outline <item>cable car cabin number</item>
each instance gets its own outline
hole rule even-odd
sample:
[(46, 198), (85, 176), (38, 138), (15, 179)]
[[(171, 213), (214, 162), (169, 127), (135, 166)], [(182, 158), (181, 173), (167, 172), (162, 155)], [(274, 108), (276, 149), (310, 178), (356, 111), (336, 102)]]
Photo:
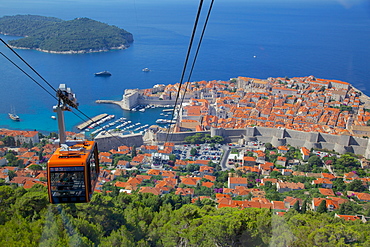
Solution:
[(73, 143), (64, 144), (54, 152), (48, 163), (48, 190), (50, 203), (78, 203), (89, 202), (92, 196), (98, 178), (99, 170), (98, 153), (97, 144), (93, 141), (84, 141), (78, 142), (74, 141)]

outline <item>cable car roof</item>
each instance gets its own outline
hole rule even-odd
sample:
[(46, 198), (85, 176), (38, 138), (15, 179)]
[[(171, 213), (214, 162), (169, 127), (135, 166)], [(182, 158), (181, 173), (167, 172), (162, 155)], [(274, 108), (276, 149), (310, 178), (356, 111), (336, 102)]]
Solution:
[(67, 145), (64, 145), (56, 150), (50, 159), (48, 163), (49, 167), (62, 166), (84, 166), (88, 157), (93, 150), (95, 142), (93, 141), (76, 141), (72, 142), (67, 142)]

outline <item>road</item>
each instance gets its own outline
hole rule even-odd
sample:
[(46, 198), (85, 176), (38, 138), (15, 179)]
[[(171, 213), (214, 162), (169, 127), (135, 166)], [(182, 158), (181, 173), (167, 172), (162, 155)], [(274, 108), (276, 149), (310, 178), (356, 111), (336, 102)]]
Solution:
[(229, 169), (235, 168), (234, 165), (232, 167), (227, 165), (227, 161), (231, 150), (230, 151), (229, 146), (225, 145), (224, 145), (220, 148), (224, 151), (223, 154), (222, 158), (220, 162), (220, 165), (222, 169), (222, 171), (231, 170)]

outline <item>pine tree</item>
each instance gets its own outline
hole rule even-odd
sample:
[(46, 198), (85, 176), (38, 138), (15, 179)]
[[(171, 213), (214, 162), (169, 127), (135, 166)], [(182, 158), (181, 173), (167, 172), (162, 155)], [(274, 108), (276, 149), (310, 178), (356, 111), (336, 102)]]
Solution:
[(132, 146), (131, 156), (132, 158), (136, 156), (137, 155), (136, 146), (134, 146), (136, 145)]
[(195, 205), (199, 207), (202, 207), (203, 205), (199, 197), (198, 198), (195, 202)]
[(302, 204), (301, 211), (302, 214), (305, 214), (307, 210), (307, 200), (304, 200)]
[(298, 212), (300, 212), (300, 208), (299, 201), (298, 199), (293, 206), (293, 209), (297, 211)]
[(320, 213), (325, 213), (327, 212), (326, 201), (327, 200), (322, 200), (317, 209), (317, 212)]

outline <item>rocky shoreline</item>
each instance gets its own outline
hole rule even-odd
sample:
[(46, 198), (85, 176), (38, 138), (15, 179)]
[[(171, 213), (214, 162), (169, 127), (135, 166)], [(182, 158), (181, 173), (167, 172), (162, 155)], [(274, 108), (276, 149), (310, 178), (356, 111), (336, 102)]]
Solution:
[(369, 109), (370, 109), (370, 97), (364, 93), (360, 90), (356, 88), (351, 84), (350, 84), (352, 88), (356, 91), (360, 92), (361, 94), (361, 96), (359, 96), (360, 100), (364, 105), (364, 108)]
[(89, 53), (102, 52), (106, 52), (112, 50), (121, 50), (126, 49), (129, 47), (126, 45), (122, 45), (118, 47), (112, 47), (108, 49), (92, 50), (94, 49), (85, 50), (73, 51), (75, 50), (65, 51), (56, 51), (46, 50), (38, 48), (35, 49), (26, 47), (18, 47), (9, 45), (11, 48), (16, 49), (25, 49), (34, 50), (47, 53), (58, 54), (82, 54)]

